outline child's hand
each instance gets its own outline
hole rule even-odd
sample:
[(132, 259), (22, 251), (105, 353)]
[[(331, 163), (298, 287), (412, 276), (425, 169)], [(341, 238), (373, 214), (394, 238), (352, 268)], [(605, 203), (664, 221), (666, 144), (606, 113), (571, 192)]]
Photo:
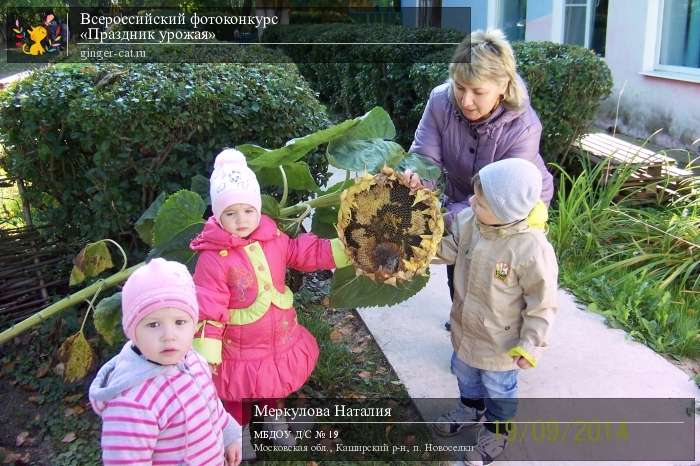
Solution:
[(241, 461), (242, 452), (241, 454), (242, 444), (240, 439), (237, 441), (233, 442), (226, 447), (225, 452), (225, 460), (227, 466), (238, 466)]
[(524, 357), (520, 356), (513, 356), (513, 362), (517, 364), (519, 368), (523, 369), (527, 369), (532, 368), (532, 366)]
[(209, 367), (212, 374), (212, 375), (217, 374), (218, 364), (214, 364), (208, 363)]

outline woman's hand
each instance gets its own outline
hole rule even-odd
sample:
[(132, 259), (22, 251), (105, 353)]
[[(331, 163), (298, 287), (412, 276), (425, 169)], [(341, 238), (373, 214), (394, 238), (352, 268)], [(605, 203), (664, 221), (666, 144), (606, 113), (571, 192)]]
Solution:
[(414, 173), (410, 169), (406, 169), (403, 174), (409, 182), (409, 189), (414, 190), (424, 187), (424, 186), (418, 174)]

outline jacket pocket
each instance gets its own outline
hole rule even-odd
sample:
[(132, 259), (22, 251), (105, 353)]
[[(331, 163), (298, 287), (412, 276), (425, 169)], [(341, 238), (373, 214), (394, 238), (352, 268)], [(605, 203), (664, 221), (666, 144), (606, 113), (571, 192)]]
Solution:
[(519, 340), (520, 321), (510, 316), (487, 315), (483, 317), (483, 327), (488, 339), (493, 342), (498, 349), (498, 352), (504, 352), (516, 345)]

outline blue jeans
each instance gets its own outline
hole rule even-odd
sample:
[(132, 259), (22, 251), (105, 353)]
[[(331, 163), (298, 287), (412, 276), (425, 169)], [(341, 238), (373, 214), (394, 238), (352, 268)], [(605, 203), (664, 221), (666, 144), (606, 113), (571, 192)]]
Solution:
[(475, 368), (467, 364), (458, 358), (457, 354), (453, 353), (451, 361), (451, 371), (457, 378), (461, 397), (471, 399), (484, 399), (486, 410), (485, 415), (488, 421), (505, 421), (514, 418), (517, 411), (517, 370), (501, 371), (491, 371)]

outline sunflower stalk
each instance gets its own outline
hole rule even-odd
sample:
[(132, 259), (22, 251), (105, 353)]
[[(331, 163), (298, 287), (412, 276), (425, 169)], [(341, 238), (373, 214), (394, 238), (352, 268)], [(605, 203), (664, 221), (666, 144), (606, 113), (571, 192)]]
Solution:
[(143, 265), (142, 262), (110, 276), (103, 280), (98, 281), (87, 287), (62, 299), (51, 305), (39, 311), (31, 316), (0, 333), (0, 345), (10, 341), (17, 336), (37, 325), (75, 305), (79, 304), (93, 296), (99, 290), (105, 290), (113, 287), (125, 281), (132, 273)]
[(286, 173), (282, 165), (280, 165), (279, 168), (281, 175), (283, 183), (283, 192), (282, 197), (279, 203), (280, 207), (284, 208), (286, 205), (288, 197), (288, 191), (289, 191), (287, 178)]
[[(39, 311), (31, 316), (0, 333), (0, 345), (9, 341), (33, 327), (66, 310), (85, 301), (93, 299), (96, 294), (123, 283), (136, 270), (145, 264), (142, 262), (125, 269), (126, 259), (123, 249), (119, 247), (125, 260), (120, 271), (83, 289), (76, 292)], [(285, 208), (280, 211), (280, 218), (289, 217), (300, 223), (303, 219), (314, 208), (333, 206), (338, 204), (340, 200), (340, 192), (323, 195), (314, 199), (296, 204)]]
[(280, 217), (295, 217), (306, 212), (310, 208), (318, 208), (335, 206), (339, 204), (340, 200), (341, 192), (336, 192), (332, 193), (329, 193), (307, 201), (301, 202), (293, 206), (280, 209)]

